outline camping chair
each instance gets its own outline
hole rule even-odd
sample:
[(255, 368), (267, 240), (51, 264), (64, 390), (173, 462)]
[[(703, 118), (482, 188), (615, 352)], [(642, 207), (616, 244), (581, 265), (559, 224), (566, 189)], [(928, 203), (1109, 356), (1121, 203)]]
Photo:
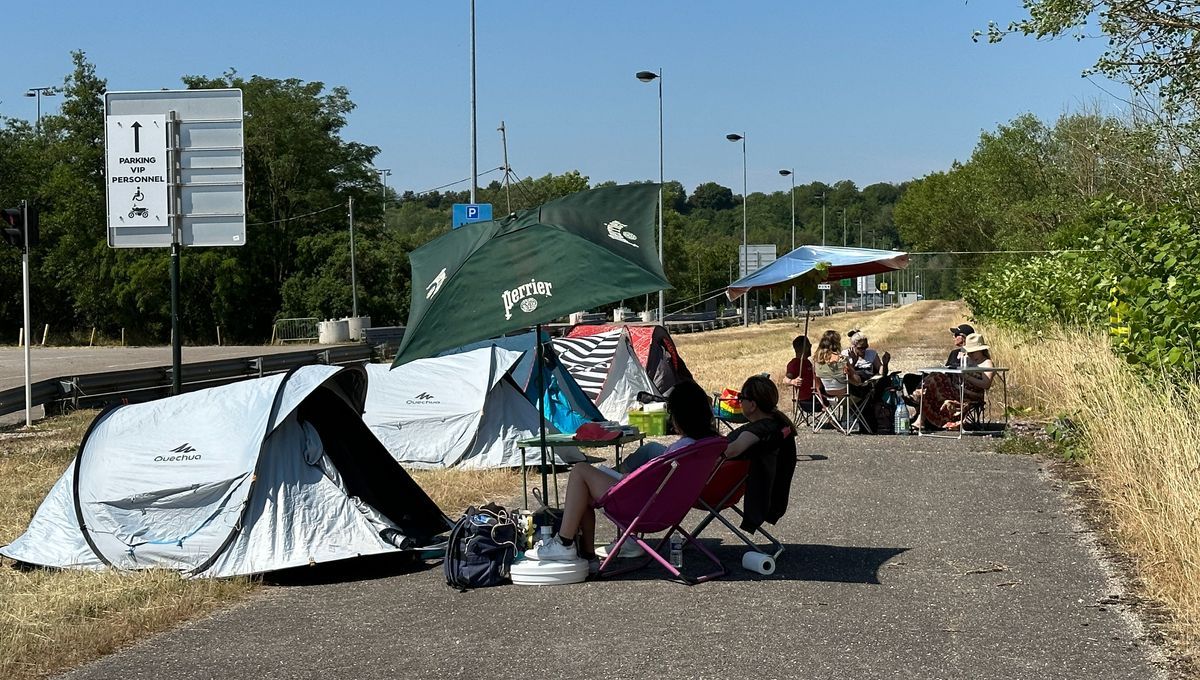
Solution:
[(813, 431), (817, 432), (826, 425), (830, 425), (843, 434), (850, 435), (857, 425), (861, 430), (871, 431), (863, 417), (863, 413), (867, 400), (856, 400), (847, 388), (843, 394), (831, 394), (827, 392), (821, 380), (814, 375), (813, 398), (815, 410), (820, 409), (814, 416)]
[[(619, 481), (593, 504), (618, 526), (619, 536), (600, 565), (597, 575), (602, 577), (620, 574), (642, 567), (653, 558), (672, 575), (690, 585), (726, 575), (727, 571), (718, 558), (679, 525), (701, 494), (727, 444), (722, 437), (709, 437), (670, 454), (653, 459)], [(690, 577), (683, 574), (658, 552), (677, 530), (684, 538), (685, 542), (694, 545), (717, 566), (717, 570), (699, 577)], [(630, 566), (610, 568), (620, 554), (622, 545), (629, 540), (635, 541), (649, 556)], [(654, 548), (638, 535), (667, 531)]]
[(747, 480), (749, 476), (749, 461), (745, 459), (723, 460), (712, 475), (694, 506), (695, 509), (707, 512), (707, 516), (693, 529), (692, 535), (697, 538), (714, 519), (719, 521), (752, 550), (771, 555), (776, 561), (784, 550), (783, 544), (762, 527), (757, 530), (770, 542), (770, 550), (763, 549), (733, 523), (721, 514), (725, 509), (732, 509), (741, 519), (745, 515), (737, 505), (744, 495)]
[(811, 396), (807, 397), (801, 397), (801, 387), (794, 385), (792, 387), (792, 419), (795, 424), (811, 428), (815, 425), (817, 413), (821, 410), (820, 406)]
[(748, 421), (740, 410), (740, 404), (737, 411), (731, 411), (722, 409), (722, 404), (729, 403), (740, 403), (737, 398), (731, 397), (723, 397), (718, 393), (713, 393), (712, 397), (714, 418), (717, 420), (718, 426), (723, 425), (731, 432)]

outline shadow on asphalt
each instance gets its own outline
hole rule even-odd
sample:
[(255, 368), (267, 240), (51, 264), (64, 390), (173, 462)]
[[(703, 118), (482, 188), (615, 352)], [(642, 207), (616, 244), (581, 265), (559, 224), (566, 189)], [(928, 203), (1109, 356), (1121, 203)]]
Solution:
[[(711, 539), (700, 539), (703, 544), (717, 556), (730, 572), (719, 581), (801, 581), (872, 584), (880, 584), (879, 571), (890, 559), (905, 552), (909, 548), (844, 546), (817, 544), (784, 544), (784, 552), (777, 561), (775, 573), (764, 576), (741, 567), (741, 558), (748, 548), (742, 543), (724, 543)], [(608, 579), (612, 581), (631, 580), (652, 580), (669, 578), (669, 573), (655, 562), (635, 571)], [(682, 571), (686, 574), (695, 576), (712, 569), (712, 564), (697, 551), (693, 549), (685, 552), (685, 566)]]
[(309, 586), (375, 580), (406, 574), (416, 573), (435, 568), (440, 568), (440, 561), (427, 561), (419, 559), (415, 553), (387, 553), (307, 566), (297, 567), (265, 574), (263, 578), (263, 584), (281, 586)]

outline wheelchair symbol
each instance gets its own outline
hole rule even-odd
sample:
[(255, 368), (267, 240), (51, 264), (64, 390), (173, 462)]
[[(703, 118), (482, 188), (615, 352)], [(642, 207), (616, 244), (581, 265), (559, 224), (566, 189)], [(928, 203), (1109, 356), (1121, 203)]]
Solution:
[(135, 193), (131, 199), (135, 202), (139, 202), (144, 200), (144, 196), (139, 187), (138, 187)]

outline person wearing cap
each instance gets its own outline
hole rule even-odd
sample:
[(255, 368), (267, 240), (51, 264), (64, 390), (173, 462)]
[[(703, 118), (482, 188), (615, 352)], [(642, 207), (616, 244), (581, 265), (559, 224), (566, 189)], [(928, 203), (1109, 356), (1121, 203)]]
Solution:
[[(965, 404), (982, 403), (986, 391), (991, 386), (994, 376), (993, 372), (973, 372), (955, 376), (939, 373), (929, 375), (922, 388), (920, 398), (920, 414), (913, 424), (913, 428), (958, 429), (961, 425), (960, 421)], [(981, 334), (972, 332), (963, 339), (960, 358), (962, 368), (991, 368), (993, 364), (990, 357), (989, 348)]]
[[(569, 561), (582, 557), (589, 560), (595, 558), (595, 511), (592, 504), (600, 498), (627, 473), (655, 457), (675, 451), (706, 437), (716, 436), (711, 402), (707, 393), (696, 382), (686, 381), (676, 384), (667, 399), (667, 411), (674, 430), (681, 435), (680, 439), (668, 446), (653, 442), (646, 443), (623, 462), (622, 472), (585, 463), (576, 464), (569, 473), (560, 531), (546, 543), (540, 541), (525, 555), (531, 560)], [(596, 424), (585, 424), (575, 435), (581, 441), (594, 437), (602, 441), (616, 438), (620, 433), (607, 433)], [(581, 534), (578, 546), (575, 539), (577, 534)]]
[[(949, 329), (953, 337), (954, 347), (948, 355), (944, 364), (945, 368), (959, 368), (961, 364), (961, 357), (962, 347), (967, 336), (975, 332), (973, 327), (965, 323)], [(924, 375), (920, 373), (905, 373), (902, 377), (902, 383), (907, 394), (906, 402), (915, 407), (921, 396), (920, 391)]]
[(954, 348), (948, 356), (945, 365), (948, 368), (958, 368), (961, 364), (961, 360), (962, 348), (967, 336), (975, 333), (975, 329), (968, 324), (963, 324), (949, 329), (954, 338)]

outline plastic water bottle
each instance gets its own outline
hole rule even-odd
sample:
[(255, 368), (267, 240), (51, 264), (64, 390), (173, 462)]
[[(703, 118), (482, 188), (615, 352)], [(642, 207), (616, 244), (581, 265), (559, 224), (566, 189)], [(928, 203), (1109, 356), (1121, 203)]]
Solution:
[(906, 404), (901, 399), (896, 408), (894, 422), (894, 426), (896, 434), (904, 434), (908, 433), (910, 429), (909, 412)]
[(672, 534), (670, 541), (670, 563), (677, 569), (683, 567), (683, 538), (681, 534), (677, 532)]

